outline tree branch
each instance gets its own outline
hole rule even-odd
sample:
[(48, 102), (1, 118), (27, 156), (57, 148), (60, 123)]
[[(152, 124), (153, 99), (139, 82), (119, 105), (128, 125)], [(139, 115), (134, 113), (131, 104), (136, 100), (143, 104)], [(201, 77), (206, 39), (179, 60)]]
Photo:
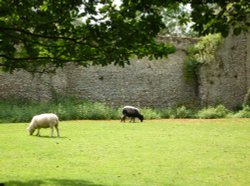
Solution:
[(13, 31), (22, 33), (28, 35), (36, 37), (44, 38), (48, 39), (61, 40), (66, 40), (71, 41), (78, 44), (86, 44), (83, 42), (79, 42), (78, 39), (68, 37), (52, 36), (44, 35), (40, 34), (36, 34), (23, 29), (18, 28), (2, 27), (0, 25), (0, 31)]
[[(10, 57), (6, 55), (2, 54), (0, 54), (0, 58), (5, 58), (9, 60), (18, 61), (29, 61), (44, 60), (59, 61), (64, 63), (67, 62), (85, 62), (83, 61), (87, 62), (85, 61), (95, 60), (96, 58), (85, 60), (87, 59), (63, 59), (55, 57), (26, 57), (20, 58)], [(2, 66), (7, 66), (3, 64), (2, 64)], [(1, 62), (0, 65), (1, 67)]]

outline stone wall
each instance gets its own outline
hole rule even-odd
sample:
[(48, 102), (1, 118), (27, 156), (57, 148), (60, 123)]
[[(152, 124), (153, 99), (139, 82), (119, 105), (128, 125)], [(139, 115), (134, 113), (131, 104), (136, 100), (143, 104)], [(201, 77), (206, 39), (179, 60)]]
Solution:
[(131, 65), (125, 68), (113, 66), (110, 66), (102, 68), (98, 67), (82, 68), (75, 68), (65, 69), (68, 79), (68, 90), (70, 95), (72, 95), (91, 100), (104, 102), (114, 106), (129, 105), (157, 107), (175, 106), (185, 104), (193, 104), (196, 98), (192, 84), (187, 84), (182, 77), (182, 68), (183, 52), (177, 52), (178, 56), (169, 56), (168, 60), (157, 61), (151, 62), (147, 60), (131, 60)]
[(245, 95), (250, 87), (250, 33), (242, 34), (238, 36), (233, 36), (231, 35), (225, 39), (224, 39), (222, 44), (219, 48), (216, 53), (216, 59), (212, 63), (202, 66), (200, 70), (200, 89), (199, 87), (201, 101), (201, 105), (204, 106), (222, 104), (229, 108), (238, 108), (242, 105)]
[(69, 95), (93, 101), (97, 101), (104, 102), (112, 106), (133, 105), (138, 106), (161, 107), (174, 107), (182, 105), (193, 106), (199, 105), (204, 106), (222, 104), (230, 108), (235, 108), (241, 105), (245, 95), (250, 86), (250, 33), (237, 36), (230, 36), (224, 40), (216, 54), (216, 60), (208, 65), (203, 65), (200, 70), (199, 85), (197, 95), (197, 84), (194, 82), (187, 82), (183, 76), (183, 60), (186, 55), (186, 48), (198, 41), (187, 38), (171, 38), (177, 49), (176, 53), (171, 55), (166, 59), (151, 61), (144, 59), (131, 59), (131, 64), (124, 68), (111, 65), (104, 67), (94, 66), (87, 68), (71, 65), (69, 65), (62, 69), (59, 69), (55, 75), (37, 75), (33, 76), (27, 72), (21, 71), (10, 74), (0, 72), (0, 99), (11, 97), (18, 97), (36, 100), (48, 100), (52, 99), (53, 95)]
[(151, 61), (144, 59), (131, 59), (131, 64), (124, 68), (116, 66), (110, 65), (106, 67), (94, 66), (88, 68), (71, 65), (57, 71), (56, 75), (37, 75), (33, 76), (27, 72), (21, 71), (12, 74), (0, 73), (0, 99), (6, 98), (10, 96), (39, 100), (47, 100), (51, 99), (54, 93), (70, 95), (94, 101), (104, 102), (110, 105), (118, 106), (125, 105), (145, 106), (156, 107), (176, 106), (181, 105), (192, 105), (197, 102), (197, 98), (195, 94), (194, 85), (191, 83), (186, 83), (183, 77), (182, 68), (183, 64), (183, 60), (186, 54), (185, 49), (196, 41), (188, 38), (172, 38), (171, 41), (174, 42), (177, 49), (176, 53), (171, 55), (166, 59)]

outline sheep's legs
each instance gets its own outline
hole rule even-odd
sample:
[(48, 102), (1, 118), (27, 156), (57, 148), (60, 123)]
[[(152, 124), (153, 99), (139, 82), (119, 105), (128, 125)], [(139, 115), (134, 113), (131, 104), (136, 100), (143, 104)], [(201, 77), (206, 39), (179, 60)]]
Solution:
[[(124, 115), (121, 117), (121, 122), (125, 122), (127, 117), (128, 116)], [(135, 122), (135, 117), (130, 117), (130, 121), (128, 122)]]
[(37, 133), (36, 136), (40, 136), (40, 129), (37, 129)]
[(129, 121), (134, 123), (135, 121), (135, 117), (131, 117), (130, 119), (131, 120)]
[(60, 137), (59, 130), (58, 126), (55, 126), (57, 133), (57, 137)]
[[(59, 129), (58, 126), (55, 126), (57, 133), (57, 137), (60, 137)], [(51, 137), (53, 137), (54, 132), (54, 128), (53, 127), (49, 127), (51, 128)]]
[(49, 127), (51, 128), (51, 137), (53, 137), (54, 130), (53, 127)]
[[(121, 122), (125, 122), (127, 117), (126, 115), (122, 115), (121, 120)], [(130, 122), (136, 123), (135, 122), (135, 117), (129, 117), (130, 119), (129, 123)]]
[(125, 124), (126, 116), (124, 115), (122, 115), (121, 120), (121, 122), (124, 122)]

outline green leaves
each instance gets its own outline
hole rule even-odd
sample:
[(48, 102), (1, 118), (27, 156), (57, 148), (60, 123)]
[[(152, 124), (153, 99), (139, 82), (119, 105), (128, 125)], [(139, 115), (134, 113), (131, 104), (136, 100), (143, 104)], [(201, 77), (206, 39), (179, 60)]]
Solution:
[(123, 66), (124, 64), (129, 63), (129, 58), (133, 55), (160, 57), (167, 56), (171, 51), (169, 46), (165, 46), (154, 41), (157, 34), (162, 26), (160, 16), (150, 4), (139, 2), (129, 2), (129, 4), (123, 3), (119, 8), (111, 1), (85, 1), (75, 0), (70, 2), (65, 0), (61, 1), (44, 0), (42, 1), (22, 1), (17, 5), (11, 0), (1, 1), (1, 10), (5, 10), (8, 7), (12, 6), (12, 11), (2, 11), (0, 19), (1, 23), (0, 28), (1, 32), (0, 39), (1, 43), (0, 50), (0, 64), (5, 71), (11, 72), (16, 69), (24, 69), (31, 72), (47, 72), (54, 71), (57, 67), (62, 66), (69, 62), (73, 62), (82, 65), (90, 64), (99, 65), (107, 65), (112, 63)]
[(250, 4), (248, 0), (244, 0), (236, 1), (231, 0), (226, 3), (225, 1), (221, 0), (215, 2), (207, 0), (203, 1), (205, 3), (194, 3), (197, 1), (193, 0), (191, 1), (192, 11), (192, 18), (195, 23), (193, 27), (196, 31), (198, 31), (201, 35), (205, 35), (211, 33), (221, 33), (224, 38), (229, 34), (229, 30), (233, 27), (234, 34), (238, 35), (243, 31), (248, 31), (250, 24), (249, 15), (250, 17)]
[[(116, 5), (112, 0), (99, 0), (91, 1), (73, 0), (69, 1), (65, 0), (58, 1), (50, 0), (15, 1), (9, 0), (0, 1), (0, 66), (6, 71), (10, 72), (16, 69), (22, 69), (33, 72), (39, 71), (44, 72), (54, 71), (57, 67), (61, 67), (70, 61), (80, 65), (103, 65), (114, 64), (123, 66), (128, 63), (130, 57), (136, 55), (139, 57), (149, 57), (150, 59), (161, 58), (173, 52), (174, 48), (168, 44), (156, 42), (156, 38), (161, 30), (167, 26), (163, 24), (162, 14), (160, 10), (167, 7), (175, 12), (181, 3), (185, 5), (190, 2), (192, 7), (191, 14), (194, 24), (193, 28), (201, 34), (206, 34), (212, 32), (221, 32), (225, 37), (228, 33), (230, 26), (234, 26), (234, 33), (237, 34), (247, 30), (250, 24), (247, 18), (249, 15), (249, 5), (248, 1), (230, 1), (228, 4), (221, 0), (215, 3), (210, 1), (204, 1), (204, 3), (198, 3), (194, 0), (186, 2), (186, 0), (180, 1), (145, 0), (137, 1), (123, 0), (120, 5)], [(182, 12), (176, 15), (180, 23), (186, 25), (189, 21), (189, 14)]]

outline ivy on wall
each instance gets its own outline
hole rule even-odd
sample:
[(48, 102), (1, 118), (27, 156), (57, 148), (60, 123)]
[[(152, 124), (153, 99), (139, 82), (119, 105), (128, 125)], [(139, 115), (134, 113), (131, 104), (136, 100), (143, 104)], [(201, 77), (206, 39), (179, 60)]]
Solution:
[(248, 107), (246, 106), (250, 107), (250, 88), (249, 88), (244, 98), (243, 105), (243, 107)]
[(197, 80), (199, 73), (199, 69), (200, 65), (209, 64), (213, 61), (216, 61), (215, 56), (216, 52), (222, 41), (222, 37), (221, 34), (209, 34), (209, 35), (202, 37), (200, 41), (197, 43), (188, 48), (187, 55), (187, 56), (184, 61), (184, 76), (186, 80)]

